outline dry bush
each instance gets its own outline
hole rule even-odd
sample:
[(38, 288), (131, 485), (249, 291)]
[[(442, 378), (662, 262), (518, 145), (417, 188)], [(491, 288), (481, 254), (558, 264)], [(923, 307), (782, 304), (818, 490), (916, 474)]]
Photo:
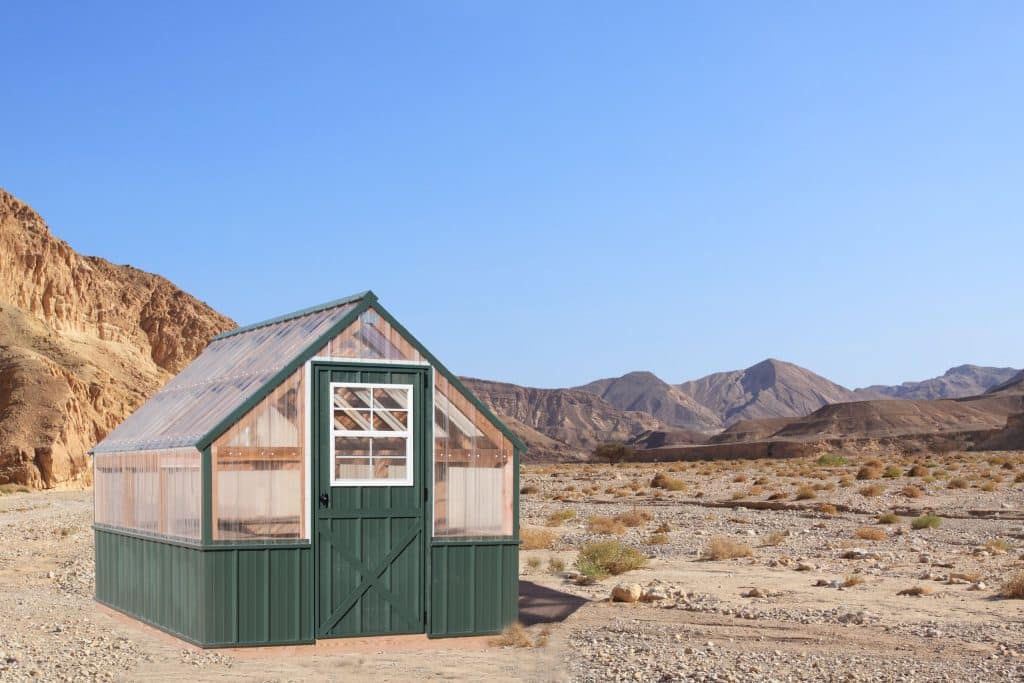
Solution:
[(530, 648), (534, 646), (534, 642), (526, 628), (520, 622), (515, 622), (504, 629), (499, 636), (490, 640), (491, 646), (500, 647)]
[(886, 467), (882, 475), (885, 478), (898, 478), (903, 475), (903, 471), (899, 466), (891, 465)]
[(1012, 546), (1005, 538), (995, 538), (987, 540), (983, 547), (989, 552), (993, 554), (1003, 554), (1012, 550)]
[(644, 567), (648, 560), (643, 553), (616, 540), (610, 540), (587, 544), (579, 551), (576, 563), (577, 568), (583, 576), (593, 579), (601, 579), (611, 575), (618, 575), (627, 571)]
[(872, 484), (862, 487), (859, 491), (860, 494), (865, 497), (876, 497), (881, 495), (885, 491), (885, 487), (879, 484)]
[(701, 553), (701, 558), (708, 560), (718, 560), (739, 558), (752, 556), (753, 552), (752, 548), (748, 544), (726, 537), (718, 536), (711, 538)]
[(663, 545), (669, 543), (669, 538), (667, 534), (663, 533), (653, 533), (648, 539), (648, 544), (653, 545)]
[(749, 497), (758, 497), (764, 494), (764, 489), (762, 486), (755, 484), (749, 488), (746, 495)]
[(615, 518), (604, 516), (592, 516), (587, 521), (587, 530), (593, 533), (619, 535), (625, 533), (626, 527), (621, 521)]
[(841, 476), (837, 481), (837, 485), (842, 488), (847, 488), (853, 485), (854, 480), (853, 477), (847, 476)]
[(980, 489), (986, 492), (990, 492), (995, 491), (998, 487), (996, 483), (992, 481), (988, 481), (981, 485)]
[(1017, 474), (1014, 478), (1014, 483), (1024, 483), (1024, 472), (1022, 472)]
[(763, 544), (767, 546), (778, 546), (783, 542), (788, 535), (788, 532), (782, 531), (773, 531), (764, 538)]
[(781, 500), (787, 498), (787, 494), (781, 492), (777, 492), (769, 495), (767, 498), (768, 501), (772, 501)]
[(853, 533), (857, 538), (874, 541), (881, 541), (887, 538), (886, 532), (882, 528), (868, 526), (859, 528)]
[(686, 483), (680, 479), (672, 477), (662, 472), (658, 472), (653, 478), (650, 483), (650, 488), (657, 488), (672, 491), (680, 491), (686, 488)]
[(565, 562), (561, 559), (557, 557), (550, 557), (548, 563), (548, 572), (552, 574), (560, 574), (565, 571)]
[(880, 524), (893, 524), (898, 523), (899, 519), (898, 515), (892, 512), (889, 512), (880, 514), (876, 521)]
[(949, 580), (952, 581), (956, 579), (973, 583), (975, 583), (982, 580), (983, 576), (980, 572), (954, 572), (949, 575)]
[(822, 503), (818, 505), (818, 512), (831, 516), (835, 516), (838, 512), (838, 508), (834, 505), (829, 503)]
[(842, 582), (842, 586), (847, 588), (856, 586), (857, 585), (863, 584), (865, 580), (863, 576), (858, 574), (849, 574), (844, 577), (844, 581)]
[(617, 515), (614, 519), (620, 522), (627, 527), (637, 527), (653, 519), (653, 515), (648, 511), (635, 508)]
[(748, 480), (748, 476), (744, 474), (738, 474), (733, 477), (732, 482), (735, 483), (743, 483)]
[(931, 595), (935, 592), (935, 589), (929, 586), (919, 586), (921, 585), (901, 590), (896, 595), (903, 596), (910, 596), (919, 597)]
[(32, 491), (31, 488), (24, 485), (7, 483), (8, 484), (0, 484), (0, 495), (6, 495), (16, 493), (28, 493)]
[(856, 479), (861, 480), (871, 480), (880, 478), (883, 472), (882, 467), (873, 467), (866, 465), (859, 469), (856, 475)]
[(969, 487), (969, 483), (966, 479), (959, 477), (950, 480), (946, 486), (950, 489), (965, 489)]
[(520, 490), (520, 494), (525, 495), (534, 494), (539, 492), (539, 488), (535, 485), (530, 484), (523, 486)]
[(926, 514), (914, 519), (911, 524), (911, 527), (916, 530), (920, 530), (928, 528), (938, 528), (941, 524), (941, 518), (932, 514)]
[(748, 497), (750, 493), (740, 490), (738, 490), (733, 492), (730, 496), (730, 500), (741, 500)]
[(547, 529), (526, 527), (520, 530), (520, 537), (522, 542), (521, 549), (527, 550), (550, 549), (554, 542), (555, 535)]
[(546, 525), (549, 527), (560, 527), (564, 522), (576, 517), (576, 512), (571, 509), (565, 509), (553, 512), (546, 518)]
[(662, 522), (654, 529), (654, 533), (666, 533), (671, 532), (672, 528), (670, 524), (666, 522)]
[(929, 475), (929, 469), (923, 465), (919, 464), (915, 464), (910, 467), (905, 476), (916, 477), (924, 477)]
[(541, 565), (541, 558), (534, 556), (527, 558), (526, 566), (533, 570), (539, 569)]
[(924, 491), (920, 488), (916, 486), (912, 485), (908, 485), (901, 489), (900, 493), (904, 496), (908, 498), (919, 498), (924, 495)]
[(999, 594), (1001, 597), (1009, 599), (1024, 599), (1024, 572), (1017, 572), (1009, 577), (1005, 580)]

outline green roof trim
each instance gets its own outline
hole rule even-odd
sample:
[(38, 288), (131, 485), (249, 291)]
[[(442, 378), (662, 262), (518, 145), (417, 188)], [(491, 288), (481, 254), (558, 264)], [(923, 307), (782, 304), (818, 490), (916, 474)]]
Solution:
[(211, 343), (222, 339), (249, 332), (256, 329), (283, 322), (347, 304), (354, 303), (366, 299), (376, 303), (377, 297), (370, 289), (363, 292), (320, 304), (316, 306), (305, 308), (269, 319), (223, 332), (213, 337)]

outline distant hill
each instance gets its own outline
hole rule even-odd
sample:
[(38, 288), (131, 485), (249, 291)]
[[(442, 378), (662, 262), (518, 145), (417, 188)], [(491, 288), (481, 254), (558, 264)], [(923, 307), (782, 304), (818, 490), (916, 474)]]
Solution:
[(1024, 392), (1024, 369), (1005, 382), (991, 388), (985, 393), (992, 394), (1003, 394), (1020, 393)]
[(960, 398), (978, 395), (1009, 381), (1021, 372), (1013, 368), (988, 367), (966, 364), (949, 369), (942, 376), (915, 382), (905, 382), (896, 386), (876, 385), (857, 389), (853, 392), (858, 398), (869, 399), (877, 398), (922, 399), (930, 400), (948, 398)]
[(708, 432), (720, 429), (723, 425), (721, 417), (691, 396), (648, 371), (632, 372), (617, 378), (608, 378), (595, 381), (576, 388), (597, 395), (613, 406), (621, 410), (646, 412), (671, 426), (691, 430)]
[[(540, 389), (471, 378), (461, 378), (467, 387), (489, 407), (509, 422), (509, 427), (517, 431), (531, 447), (530, 457), (548, 459), (557, 456), (582, 456), (604, 441), (624, 442), (645, 431), (664, 430), (668, 426), (646, 412), (620, 410), (599, 397), (587, 392), (571, 389)], [(545, 442), (537, 437), (536, 432), (550, 440)]]
[(856, 400), (856, 395), (849, 390), (797, 365), (773, 359), (768, 359), (743, 370), (717, 373), (678, 385), (680, 390), (716, 413), (726, 427), (742, 420), (806, 415), (827, 404)]

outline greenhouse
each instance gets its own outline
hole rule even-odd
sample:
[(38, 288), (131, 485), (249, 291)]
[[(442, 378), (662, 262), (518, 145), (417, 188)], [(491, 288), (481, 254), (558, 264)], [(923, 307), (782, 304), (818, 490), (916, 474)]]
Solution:
[(209, 343), (203, 353), (93, 448), (97, 601), (196, 644), (210, 647), (308, 643), (322, 638), (417, 633), (438, 637), (495, 633), (516, 619), (518, 579), (518, 463), (525, 445), (385, 310), (371, 291), (220, 334)]

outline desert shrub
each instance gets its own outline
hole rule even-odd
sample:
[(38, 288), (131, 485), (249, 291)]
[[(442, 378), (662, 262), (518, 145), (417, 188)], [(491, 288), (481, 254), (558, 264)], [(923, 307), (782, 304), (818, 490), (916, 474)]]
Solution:
[(497, 647), (504, 647), (527, 648), (533, 647), (534, 643), (525, 627), (520, 622), (515, 622), (504, 629), (501, 634), (490, 640), (491, 645)]
[(564, 522), (576, 517), (576, 512), (571, 509), (565, 509), (553, 512), (547, 517), (546, 524), (549, 527), (556, 527), (561, 526)]
[(897, 595), (904, 596), (909, 596), (920, 597), (930, 595), (934, 593), (935, 589), (928, 586), (914, 586), (910, 588), (898, 591)]
[(1017, 572), (1007, 578), (1004, 582), (1000, 591), (1000, 596), (1009, 599), (1024, 599), (1024, 572)]
[(565, 571), (565, 562), (561, 559), (557, 557), (550, 557), (548, 563), (548, 569), (549, 573), (554, 574), (560, 574)]
[(740, 490), (738, 490), (733, 492), (730, 496), (730, 500), (741, 500), (748, 497), (750, 493)]
[(924, 477), (929, 475), (929, 469), (923, 465), (919, 464), (915, 464), (908, 469), (905, 476), (916, 477)]
[(780, 492), (775, 492), (768, 496), (767, 500), (772, 501), (781, 500), (786, 498), (787, 494)]
[(814, 486), (806, 484), (797, 487), (797, 493), (793, 498), (799, 501), (808, 501), (819, 496), (815, 489), (814, 491)]
[(882, 477), (887, 478), (898, 478), (902, 476), (903, 472), (901, 468), (895, 465), (887, 466), (882, 474)]
[(738, 558), (751, 556), (753, 552), (752, 548), (748, 545), (742, 542), (726, 537), (719, 536), (711, 538), (701, 553), (701, 558), (709, 560), (718, 560)]
[(620, 535), (626, 532), (626, 526), (619, 520), (613, 517), (601, 516), (592, 516), (587, 521), (587, 528), (591, 533)]
[(859, 491), (860, 494), (865, 497), (876, 497), (881, 495), (885, 490), (884, 486), (877, 484), (872, 484), (862, 487)]
[(996, 483), (992, 481), (988, 481), (982, 484), (980, 488), (982, 491), (989, 492), (995, 491), (998, 487)]
[(777, 546), (781, 544), (788, 535), (788, 533), (784, 531), (777, 531), (772, 532), (765, 537), (763, 543), (767, 546)]
[(551, 531), (541, 528), (531, 528), (527, 527), (520, 530), (521, 546), (522, 550), (550, 549), (554, 541), (554, 535)]
[(648, 544), (655, 545), (663, 545), (669, 543), (669, 538), (667, 534), (663, 533), (653, 533), (648, 539)]
[(6, 483), (8, 484), (0, 484), (0, 495), (4, 495), (16, 493), (28, 493), (32, 491), (32, 488), (19, 484)]
[(539, 488), (535, 485), (530, 484), (523, 486), (520, 490), (520, 494), (524, 495), (535, 494), (539, 492)]
[(842, 456), (838, 454), (823, 454), (818, 458), (816, 462), (819, 466), (830, 467), (835, 467), (847, 465), (848, 461)]
[(879, 515), (876, 521), (880, 524), (893, 524), (898, 523), (899, 519), (898, 515), (892, 512), (887, 512)]
[(746, 494), (747, 497), (755, 497), (760, 496), (764, 494), (764, 487), (756, 484), (749, 488)]
[(882, 528), (868, 526), (859, 528), (855, 532), (855, 537), (866, 540), (877, 541), (885, 540), (887, 538), (887, 534)]
[(637, 527), (653, 519), (653, 514), (647, 511), (634, 508), (626, 512), (617, 515), (614, 519), (620, 522), (627, 527)]
[(861, 480), (871, 480), (880, 478), (883, 472), (882, 467), (873, 467), (866, 465), (859, 469), (856, 475), (856, 479)]
[(852, 486), (854, 481), (853, 477), (847, 476), (843, 476), (838, 479), (837, 483), (839, 487), (846, 488)]
[(820, 503), (817, 508), (820, 513), (832, 516), (836, 515), (838, 513), (838, 509), (835, 505), (828, 503)]
[(969, 482), (965, 479), (961, 477), (951, 478), (947, 485), (948, 489), (965, 489), (969, 487)]
[(598, 446), (593, 452), (594, 459), (604, 460), (613, 465), (632, 458), (635, 452), (633, 448), (625, 444), (619, 443), (606, 443)]
[(987, 540), (983, 547), (992, 554), (1001, 554), (1006, 553), (1012, 550), (1012, 546), (1005, 538), (995, 538)]
[(863, 576), (858, 574), (850, 574), (845, 576), (841, 586), (848, 588), (858, 585), (863, 584), (865, 580)]
[(912, 528), (916, 530), (920, 530), (928, 528), (938, 528), (941, 524), (941, 518), (932, 514), (925, 514), (914, 519), (911, 524)]
[(919, 498), (924, 495), (924, 491), (920, 488), (912, 485), (908, 485), (901, 489), (901, 494), (908, 498)]
[(671, 525), (666, 522), (662, 522), (655, 528), (654, 533), (668, 533), (672, 529)]
[(527, 566), (532, 570), (538, 569), (541, 565), (541, 558), (534, 556), (530, 556), (526, 561)]
[(1024, 483), (1024, 472), (1022, 472), (1017, 474), (1014, 478), (1014, 483)]
[(672, 491), (680, 491), (686, 489), (686, 483), (680, 479), (672, 477), (659, 471), (653, 478), (650, 483), (650, 487)]
[(645, 567), (648, 558), (639, 551), (623, 544), (616, 540), (608, 540), (588, 544), (579, 550), (576, 562), (577, 569), (585, 576), (594, 579), (600, 579), (612, 575), (618, 575), (631, 570)]
[(736, 474), (732, 479), (732, 483), (743, 483), (748, 480), (748, 476), (744, 474)]

